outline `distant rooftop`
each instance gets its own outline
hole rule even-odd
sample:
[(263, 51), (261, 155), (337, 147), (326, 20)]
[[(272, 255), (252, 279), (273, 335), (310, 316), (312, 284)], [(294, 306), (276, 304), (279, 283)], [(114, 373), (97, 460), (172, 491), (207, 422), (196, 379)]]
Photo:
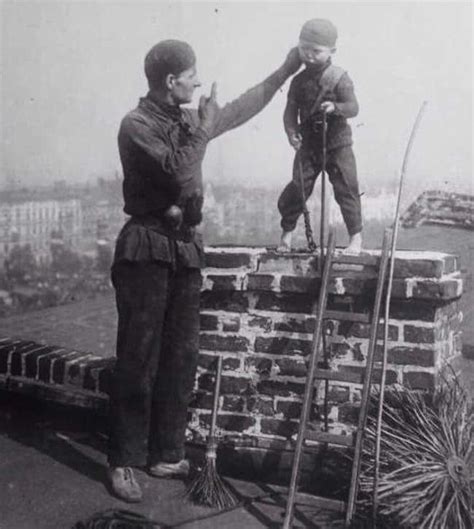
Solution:
[(59, 180), (50, 185), (37, 186), (31, 187), (22, 187), (0, 188), (0, 203), (6, 203), (11, 204), (28, 202), (32, 201), (55, 200), (82, 199), (87, 199), (93, 197), (96, 201), (99, 197), (105, 200), (116, 199), (121, 200), (122, 187), (122, 182), (120, 178), (114, 178), (108, 179), (102, 178), (98, 178), (96, 182), (70, 183), (63, 180)]
[(411, 228), (419, 226), (423, 224), (432, 224), (450, 226), (474, 230), (474, 196), (465, 194), (443, 192), (443, 191), (430, 190), (424, 192), (415, 200), (401, 217), (402, 226), (405, 228)]

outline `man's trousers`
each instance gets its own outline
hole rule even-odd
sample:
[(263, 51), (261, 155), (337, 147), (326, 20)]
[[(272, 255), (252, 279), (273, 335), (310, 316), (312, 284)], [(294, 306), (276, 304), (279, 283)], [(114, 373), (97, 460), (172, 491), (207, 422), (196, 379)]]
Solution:
[[(334, 190), (334, 196), (339, 206), (349, 235), (353, 235), (362, 231), (361, 205), (359, 191), (355, 158), (351, 146), (346, 146), (329, 151), (327, 155), (327, 163), (326, 170)], [(322, 169), (322, 155), (303, 148), (296, 153), (293, 168), (293, 179), (284, 189), (278, 201), (278, 206), (281, 216), (281, 228), (288, 232), (295, 229), (299, 217), (303, 212), (303, 197), (301, 187), (301, 179), (303, 180), (304, 190), (304, 196), (306, 200), (310, 197), (316, 180)], [(299, 176), (301, 168), (303, 175)]]
[(202, 280), (200, 270), (182, 267), (174, 270), (164, 262), (121, 262), (113, 264), (112, 281), (115, 289), (118, 314), (117, 358), (113, 379), (110, 402), (110, 429), (109, 464), (113, 466), (142, 466), (159, 462), (176, 462), (184, 458), (184, 445), (188, 406), (191, 396), (196, 372), (199, 346), (199, 314), (200, 292)]

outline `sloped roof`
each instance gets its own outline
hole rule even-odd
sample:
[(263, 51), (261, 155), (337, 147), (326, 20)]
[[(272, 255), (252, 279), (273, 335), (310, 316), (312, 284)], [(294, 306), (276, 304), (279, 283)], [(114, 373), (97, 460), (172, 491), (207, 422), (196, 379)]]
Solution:
[(430, 190), (422, 193), (408, 208), (401, 217), (401, 223), (404, 228), (409, 228), (416, 227), (423, 224), (434, 224), (458, 227), (474, 230), (474, 196), (470, 195), (455, 193), (450, 193), (442, 191)]

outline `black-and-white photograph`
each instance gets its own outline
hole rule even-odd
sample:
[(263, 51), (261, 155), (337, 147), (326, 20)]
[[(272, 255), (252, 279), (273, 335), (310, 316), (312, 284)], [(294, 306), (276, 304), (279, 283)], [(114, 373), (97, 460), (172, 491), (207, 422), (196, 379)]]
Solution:
[(472, 1), (137, 0), (2, 0), (0, 63), (0, 529), (474, 529), (474, 341), (473, 12)]

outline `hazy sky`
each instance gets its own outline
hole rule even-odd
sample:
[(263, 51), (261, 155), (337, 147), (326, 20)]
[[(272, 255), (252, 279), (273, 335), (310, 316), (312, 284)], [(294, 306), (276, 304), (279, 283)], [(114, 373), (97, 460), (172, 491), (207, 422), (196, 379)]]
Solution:
[[(261, 80), (282, 62), (289, 48), (297, 43), (300, 27), (308, 18), (329, 17), (339, 29), (338, 51), (333, 61), (348, 70), (355, 84), (362, 112), (352, 122), (362, 191), (370, 191), (371, 186), (381, 187), (398, 175), (408, 136), (420, 104), (426, 99), (429, 103), (411, 158), (408, 180), (412, 190), (435, 188), (472, 192), (472, 8), (469, 2), (192, 2), (117, 2), (105, 1), (84, 2), (2, 1), (2, 116), (2, 161), (0, 185), (13, 178), (20, 185), (46, 183), (61, 178), (84, 181), (99, 175), (112, 174), (119, 165), (115, 136), (122, 117), (148, 89), (142, 72), (144, 55), (153, 44), (164, 38), (178, 38), (192, 43), (198, 58), (198, 69), (203, 86), (197, 91), (195, 100), (217, 80), (219, 104), (227, 102)], [(209, 146), (204, 166), (206, 179), (244, 182), (250, 185), (283, 186), (290, 175), (293, 154), (282, 131), (282, 114), (288, 87), (288, 82), (263, 112), (241, 128), (226, 134)]]

